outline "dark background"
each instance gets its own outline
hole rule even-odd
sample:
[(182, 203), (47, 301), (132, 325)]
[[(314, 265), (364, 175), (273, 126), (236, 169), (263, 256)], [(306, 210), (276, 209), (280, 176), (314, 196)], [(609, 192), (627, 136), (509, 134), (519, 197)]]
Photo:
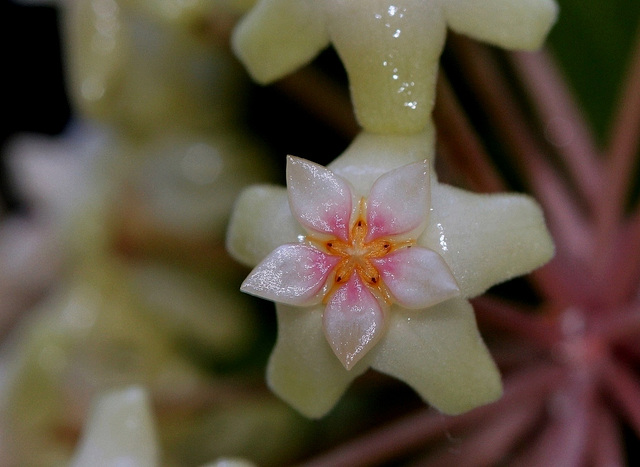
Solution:
[[(1, 60), (2, 64), (1, 106), (2, 118), (0, 122), (0, 135), (1, 155), (4, 156), (7, 139), (15, 133), (24, 132), (33, 132), (49, 134), (57, 134), (63, 130), (70, 116), (64, 82), (57, 12), (53, 7), (20, 5), (5, 0), (1, 0), (0, 7)], [(5, 158), (0, 156), (0, 197), (6, 209), (15, 210), (23, 207), (7, 174)]]

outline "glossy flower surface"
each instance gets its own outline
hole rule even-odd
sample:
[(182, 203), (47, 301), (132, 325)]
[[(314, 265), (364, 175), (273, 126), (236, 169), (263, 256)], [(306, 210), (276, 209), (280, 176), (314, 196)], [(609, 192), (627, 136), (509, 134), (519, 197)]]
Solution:
[(258, 267), (248, 276), (243, 289), (275, 301), (278, 317), (278, 338), (267, 369), (267, 381), (274, 392), (308, 417), (320, 417), (332, 408), (353, 380), (371, 367), (408, 383), (428, 402), (445, 413), (460, 413), (497, 399), (501, 393), (500, 375), (478, 332), (472, 307), (466, 299), (479, 294), (492, 285), (540, 266), (553, 255), (553, 247), (537, 203), (522, 195), (477, 195), (439, 183), (425, 161), (428, 147), (416, 144), (416, 151), (407, 151), (406, 145), (385, 136), (362, 133), (347, 151), (326, 169), (299, 159), (289, 159), (288, 189), (266, 185), (248, 188), (237, 201), (228, 231), (227, 246), (232, 255), (245, 264)]
[(386, 327), (389, 308), (394, 303), (409, 309), (427, 308), (459, 294), (457, 283), (444, 260), (434, 251), (416, 245), (417, 237), (425, 228), (429, 206), (429, 168), (426, 161), (415, 163), (393, 170), (375, 181), (367, 198), (356, 199), (348, 182), (328, 169), (308, 161), (289, 156), (287, 174), (289, 201), (294, 217), (307, 232), (298, 242), (282, 245), (269, 254), (251, 273), (242, 286), (243, 291), (284, 304), (302, 306), (324, 304), (323, 327), (329, 344), (346, 369), (350, 369), (378, 342)]
[(507, 49), (534, 49), (539, 47), (556, 18), (558, 8), (554, 0), (368, 0), (364, 1), (328, 0), (259, 0), (235, 30), (232, 43), (235, 52), (255, 80), (266, 83), (279, 79), (311, 61), (320, 51), (332, 44), (339, 55), (347, 71), (354, 106), (359, 123), (366, 131), (389, 134), (407, 134), (420, 131), (429, 126), (435, 95), (435, 87), (440, 56), (449, 30)]

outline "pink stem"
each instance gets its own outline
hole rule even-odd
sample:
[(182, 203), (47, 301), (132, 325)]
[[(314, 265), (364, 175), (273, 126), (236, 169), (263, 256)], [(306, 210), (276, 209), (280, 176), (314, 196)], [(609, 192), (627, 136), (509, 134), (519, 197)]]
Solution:
[(528, 343), (517, 337), (511, 339), (508, 335), (504, 339), (498, 338), (492, 334), (491, 337), (490, 348), (491, 356), (504, 374), (512, 373), (528, 367), (537, 365), (548, 358), (548, 352)]
[(569, 381), (568, 386), (556, 392), (553, 399), (549, 401), (549, 418), (547, 426), (543, 430), (527, 448), (520, 457), (513, 462), (514, 465), (530, 467), (552, 465), (574, 466), (583, 465), (588, 447), (589, 436), (595, 420), (594, 389), (591, 383), (577, 376)]
[(558, 247), (558, 242), (556, 242), (556, 250), (554, 258), (548, 263), (530, 274), (532, 281), (541, 294), (542, 293), (548, 302), (561, 306), (571, 303), (574, 304), (580, 304), (585, 302), (593, 291), (591, 278), (587, 275), (575, 274), (575, 271), (582, 271), (586, 269), (584, 265), (585, 261), (573, 257), (570, 253), (563, 250)]
[(393, 423), (389, 426), (378, 429), (374, 432), (361, 438), (322, 454), (318, 457), (300, 465), (310, 467), (352, 467), (374, 465), (393, 458), (402, 453), (413, 449), (431, 438), (436, 437), (449, 430), (459, 422), (454, 418), (439, 414), (430, 409), (424, 409)]
[(531, 172), (538, 200), (543, 205), (548, 222), (549, 228), (552, 233), (558, 247), (571, 256), (580, 260), (586, 260), (591, 257), (593, 250), (593, 237), (591, 228), (573, 203), (572, 196), (564, 184), (556, 175), (553, 168), (539, 157), (533, 157), (527, 156), (527, 163)]
[(360, 128), (355, 118), (349, 96), (344, 89), (321, 72), (311, 66), (307, 66), (301, 69), (294, 74), (280, 80), (275, 85), (299, 104), (304, 106), (309, 112), (330, 126), (342, 136), (352, 138), (359, 132)]
[(353, 467), (377, 465), (422, 446), (431, 439), (440, 437), (449, 430), (472, 423), (478, 422), (494, 411), (506, 411), (513, 407), (518, 406), (523, 398), (536, 397), (541, 399), (559, 383), (562, 368), (546, 366), (540, 366), (516, 374), (505, 380), (505, 391), (503, 397), (496, 403), (481, 407), (456, 417), (452, 417), (439, 414), (430, 409), (424, 409), (376, 430), (360, 438), (347, 443), (321, 455), (301, 465), (308, 467)]
[(487, 192), (496, 192), (505, 191), (505, 185), (483, 147), (475, 131), (468, 120), (447, 79), (441, 74), (438, 84), (438, 99), (434, 111), (434, 118), (438, 131), (438, 142), (446, 147), (446, 151), (449, 156), (449, 160), (453, 162), (459, 170), (464, 172), (474, 189)]
[(559, 337), (556, 328), (550, 326), (549, 323), (544, 321), (537, 316), (532, 315), (530, 311), (524, 310), (502, 300), (485, 295), (477, 298), (473, 300), (473, 305), (478, 317), (478, 322), (506, 331), (520, 338), (522, 338), (543, 348), (548, 349), (558, 342)]
[[(610, 266), (608, 271), (608, 275), (610, 287), (609, 294), (616, 302), (625, 302), (630, 297), (637, 296), (640, 291), (640, 254), (636, 253), (640, 251), (640, 206), (625, 224), (623, 229), (618, 233), (619, 237), (609, 239), (612, 246), (609, 257)], [(630, 254), (632, 252), (636, 254)]]
[(498, 67), (486, 49), (465, 39), (457, 38), (453, 42), (467, 74), (472, 80), (480, 100), (504, 139), (512, 154), (529, 175), (527, 179), (536, 195), (545, 209), (551, 230), (559, 248), (589, 258), (593, 258), (592, 237), (589, 227), (575, 201), (550, 164), (546, 161), (536, 140), (535, 134), (526, 121), (525, 117), (517, 106), (510, 90), (501, 74), (497, 71)]
[(612, 316), (606, 313), (592, 320), (591, 327), (591, 331), (601, 339), (606, 342), (610, 343), (631, 338), (635, 340), (640, 336), (640, 303), (637, 302), (622, 308), (618, 308), (616, 314)]
[(637, 339), (630, 339), (619, 343), (621, 354), (626, 361), (627, 361), (632, 365), (636, 365), (640, 364), (640, 341)]
[[(620, 283), (615, 276), (621, 275), (620, 264), (616, 258), (618, 246), (612, 236), (623, 222), (625, 207), (631, 181), (635, 179), (634, 165), (637, 165), (637, 155), (640, 142), (640, 28), (639, 30), (631, 64), (627, 72), (626, 81), (619, 103), (607, 152), (605, 188), (601, 195), (602, 199), (597, 232), (597, 242), (601, 253), (601, 268), (603, 276), (609, 279), (609, 287), (615, 291), (620, 286), (625, 287), (629, 282), (624, 278)], [(636, 259), (629, 266), (625, 259), (625, 270), (633, 274), (640, 268), (640, 255), (635, 255)], [(640, 217), (640, 208), (637, 208), (638, 217)]]
[(623, 454), (625, 450), (622, 440), (621, 430), (617, 421), (609, 410), (598, 403), (598, 408), (594, 425), (591, 435), (591, 448), (590, 459), (592, 467), (622, 467), (627, 465)]
[(636, 375), (627, 368), (613, 359), (609, 359), (603, 367), (603, 384), (604, 390), (610, 394), (619, 407), (622, 415), (636, 432), (636, 436), (640, 436), (640, 384)]
[[(625, 198), (628, 193), (630, 181), (634, 179), (633, 166), (638, 163), (636, 158), (640, 141), (640, 28), (636, 40), (636, 46), (632, 56), (632, 61), (626, 76), (624, 89), (620, 98), (616, 117), (607, 151), (607, 170), (606, 189), (601, 195), (603, 199), (603, 217), (602, 235), (606, 236), (619, 223), (624, 213)], [(608, 241), (604, 237), (602, 241)]]
[(522, 400), (520, 405), (509, 410), (501, 410), (479, 424), (479, 428), (470, 434), (460, 443), (454, 445), (447, 443), (438, 453), (429, 453), (426, 462), (420, 462), (420, 467), (446, 467), (454, 465), (461, 467), (475, 467), (481, 465), (498, 465), (521, 438), (532, 429), (537, 420), (541, 418), (544, 399), (533, 399)]
[(528, 91), (532, 101), (545, 127), (547, 138), (563, 158), (578, 188), (593, 207), (597, 206), (602, 194), (603, 180), (598, 152), (582, 114), (571, 97), (570, 93), (558, 71), (557, 67), (548, 53), (542, 51), (536, 53), (518, 52), (511, 55), (512, 61)]

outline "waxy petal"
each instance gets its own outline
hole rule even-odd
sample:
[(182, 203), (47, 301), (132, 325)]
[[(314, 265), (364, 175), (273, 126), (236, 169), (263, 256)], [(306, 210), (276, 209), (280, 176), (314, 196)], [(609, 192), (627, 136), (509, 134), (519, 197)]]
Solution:
[(407, 165), (391, 171), (381, 176), (372, 186), (367, 202), (367, 222), (368, 232), (365, 241), (370, 241), (382, 237), (391, 236), (419, 234), (426, 224), (429, 208), (429, 166), (425, 161)]
[(329, 37), (325, 24), (323, 2), (315, 0), (260, 0), (239, 23), (232, 36), (232, 47), (236, 54), (256, 81), (265, 84), (276, 80), (309, 62), (323, 49), (329, 45)]
[(291, 214), (286, 188), (267, 185), (258, 185), (245, 189), (236, 201), (227, 232), (226, 245), (227, 249), (235, 259), (250, 267), (254, 267), (276, 248), (284, 243), (295, 242), (299, 235), (306, 233), (295, 220)]
[(431, 220), (423, 235), (418, 239), (418, 243), (437, 252), (448, 264), (465, 298), (477, 296), (493, 285), (529, 272), (545, 263), (553, 256), (554, 246), (546, 227), (542, 211), (535, 201), (526, 196), (513, 194), (497, 195), (475, 194), (442, 184), (434, 184), (432, 191), (432, 205)]
[(267, 370), (267, 381), (272, 390), (280, 397), (304, 415), (311, 418), (321, 417), (331, 410), (353, 380), (368, 369), (368, 355), (348, 372), (333, 353), (322, 330), (322, 314), (325, 306), (321, 304), (304, 310), (294, 307), (276, 304), (278, 323), (278, 335), (275, 347), (270, 357)]
[(483, 0), (479, 2), (475, 0), (446, 0), (443, 4), (447, 21), (450, 28), (458, 33), (508, 49), (536, 49), (540, 46), (557, 18), (558, 7), (554, 0)]
[(348, 182), (324, 167), (309, 161), (288, 155), (287, 162), (287, 185), (291, 210), (300, 224), (307, 229), (313, 232), (335, 236), (346, 241), (348, 238), (353, 205), (352, 193)]
[(332, 269), (340, 261), (340, 257), (329, 255), (322, 252), (311, 246), (303, 244), (286, 244), (279, 247), (270, 254), (252, 271), (242, 284), (241, 291), (277, 302), (294, 305), (308, 305), (321, 300), (319, 293), (323, 288)]
[(326, 307), (323, 318), (324, 330), (328, 341), (335, 354), (346, 369), (351, 369), (377, 342), (383, 333), (385, 325), (385, 315), (378, 301), (371, 292), (363, 283), (357, 274), (353, 274), (347, 283), (338, 289), (330, 299)]
[(390, 311), (388, 331), (384, 337), (370, 353), (372, 368), (400, 379), (414, 388), (423, 399), (446, 414), (458, 414), (500, 398), (502, 390), (500, 375), (478, 331), (472, 307), (465, 299), (453, 299), (419, 312), (393, 307)]
[(448, 266), (441, 256), (429, 249), (420, 247), (411, 247), (398, 250), (380, 258), (370, 259), (381, 275), (383, 282), (388, 288), (399, 305), (413, 309), (430, 307), (460, 294), (460, 290)]

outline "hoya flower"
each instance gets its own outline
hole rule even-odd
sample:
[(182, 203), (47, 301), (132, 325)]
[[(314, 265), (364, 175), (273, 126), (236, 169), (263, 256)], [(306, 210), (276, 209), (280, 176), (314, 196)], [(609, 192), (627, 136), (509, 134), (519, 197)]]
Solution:
[(310, 61), (322, 50), (331, 44), (339, 55), (349, 76), (350, 87), (357, 118), (366, 131), (390, 134), (418, 132), (430, 125), (430, 117), (435, 97), (435, 87), (440, 55), (443, 49), (448, 29), (506, 49), (534, 49), (540, 46), (557, 16), (557, 4), (552, 0), (259, 0), (234, 31), (233, 48), (254, 79), (262, 83), (272, 82), (292, 72)]
[(327, 168), (299, 159), (288, 159), (287, 189), (271, 186), (257, 186), (246, 190), (237, 202), (228, 233), (228, 249), (239, 261), (255, 267), (243, 285), (243, 290), (275, 301), (278, 315), (278, 338), (267, 369), (268, 384), (279, 396), (309, 417), (320, 417), (330, 410), (353, 380), (370, 367), (407, 382), (430, 404), (447, 413), (459, 413), (496, 399), (501, 393), (500, 375), (479, 334), (472, 308), (467, 299), (479, 294), (492, 285), (536, 268), (551, 258), (553, 247), (537, 203), (522, 195), (477, 195), (438, 183), (423, 154), (395, 152), (389, 137), (362, 133), (342, 156)]
[(159, 449), (154, 418), (152, 412), (148, 393), (142, 386), (131, 386), (120, 389), (112, 390), (101, 394), (94, 400), (91, 412), (82, 438), (71, 462), (71, 467), (79, 467), (93, 465), (134, 465), (142, 467), (153, 467), (159, 465)]
[[(160, 445), (156, 421), (152, 409), (151, 399), (148, 389), (143, 386), (132, 385), (118, 389), (107, 390), (94, 397), (91, 410), (81, 439), (70, 463), (70, 467), (101, 466), (121, 466), (154, 467), (161, 465)], [(256, 467), (256, 465), (248, 460), (237, 457), (222, 457), (207, 463), (201, 467)]]
[(356, 198), (348, 182), (324, 167), (289, 155), (287, 170), (289, 202), (293, 215), (306, 232), (297, 243), (288, 243), (277, 248), (254, 269), (242, 285), (242, 291), (288, 305), (303, 306), (324, 305), (323, 327), (328, 343), (344, 367), (349, 370), (378, 342), (385, 330), (391, 305), (395, 303), (407, 309), (422, 309), (430, 307), (459, 294), (458, 285), (444, 260), (432, 250), (416, 245), (416, 240), (425, 228), (429, 206), (429, 168), (426, 161), (410, 164), (394, 170), (376, 180), (367, 198)]

